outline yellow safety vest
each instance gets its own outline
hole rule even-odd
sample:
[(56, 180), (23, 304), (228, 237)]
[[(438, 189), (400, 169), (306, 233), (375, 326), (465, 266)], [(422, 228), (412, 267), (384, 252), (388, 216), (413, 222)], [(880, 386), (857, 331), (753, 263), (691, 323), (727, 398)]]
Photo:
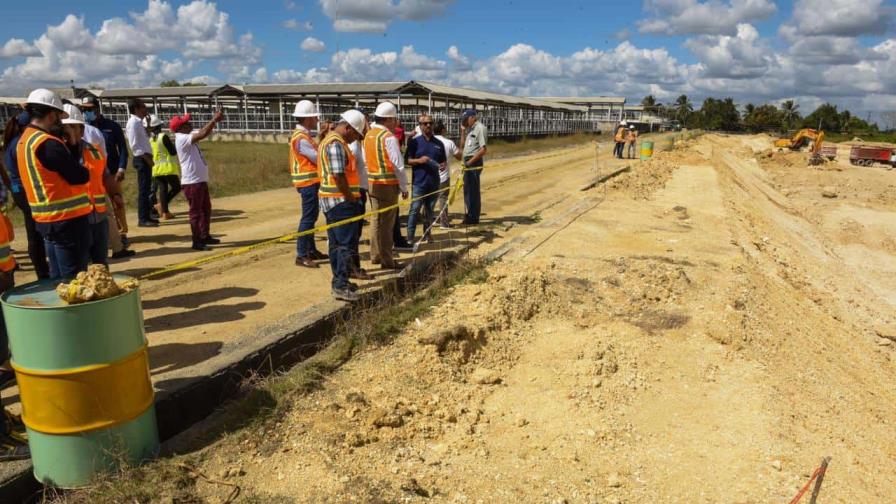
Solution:
[(163, 139), (166, 135), (162, 133), (155, 137), (151, 142), (153, 153), (153, 157), (154, 165), (152, 171), (152, 176), (155, 177), (173, 175), (180, 176), (179, 163), (177, 157), (169, 154), (168, 149), (164, 146)]

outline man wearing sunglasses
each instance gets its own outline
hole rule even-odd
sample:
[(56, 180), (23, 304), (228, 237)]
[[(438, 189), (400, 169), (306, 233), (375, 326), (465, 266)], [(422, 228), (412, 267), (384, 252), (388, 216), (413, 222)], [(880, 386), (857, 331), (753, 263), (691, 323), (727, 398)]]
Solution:
[(430, 229), (435, 219), (435, 205), (439, 194), (431, 194), (438, 190), (440, 183), (439, 170), (447, 164), (446, 150), (443, 143), (435, 137), (433, 130), (433, 120), (431, 116), (423, 114), (417, 120), (422, 134), (409, 140), (406, 154), (407, 164), (413, 167), (412, 203), (409, 212), (407, 226), (407, 240), (413, 243), (419, 211), (423, 209), (425, 214), (424, 231)]

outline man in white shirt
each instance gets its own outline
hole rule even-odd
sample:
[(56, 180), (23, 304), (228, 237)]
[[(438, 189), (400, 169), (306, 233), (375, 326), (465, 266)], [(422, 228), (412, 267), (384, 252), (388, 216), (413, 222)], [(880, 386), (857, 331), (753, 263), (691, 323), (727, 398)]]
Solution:
[(125, 130), (127, 139), (133, 155), (133, 163), (138, 179), (138, 227), (153, 227), (158, 226), (158, 220), (152, 217), (151, 210), (153, 205), (152, 198), (152, 169), (153, 165), (152, 150), (147, 131), (142, 119), (148, 115), (146, 104), (141, 99), (132, 99), (127, 102), (130, 115)]
[(208, 250), (208, 245), (220, 244), (220, 240), (210, 236), (210, 228), (211, 206), (208, 184), (209, 177), (208, 166), (197, 144), (210, 135), (216, 124), (222, 120), (223, 114), (219, 109), (210, 121), (198, 131), (194, 133), (190, 120), (190, 115), (176, 116), (171, 119), (169, 124), (170, 128), (175, 134), (175, 144), (181, 171), (181, 185), (183, 193), (189, 204), (189, 217), (192, 234), (192, 248), (199, 251)]
[(439, 171), (440, 181), (439, 189), (442, 190), (439, 194), (436, 206), (438, 214), (437, 220), (442, 229), (451, 229), (450, 218), (448, 210), (448, 203), (450, 188), (450, 158), (453, 157), (457, 160), (461, 160), (461, 152), (453, 141), (444, 136), (446, 129), (444, 122), (439, 120), (434, 127), (434, 136), (445, 145), (446, 161)]
[(372, 210), (377, 213), (373, 215), (370, 235), (371, 249), (370, 256), (372, 264), (381, 264), (383, 269), (400, 269), (405, 267), (393, 259), (393, 230), (398, 214), (397, 208), (382, 212), (377, 210), (397, 205), (399, 192), (405, 200), (408, 196), (407, 183), (404, 162), (398, 140), (392, 132), (397, 124), (397, 109), (392, 103), (384, 102), (378, 105), (374, 114), (374, 123), (365, 136), (363, 143), (363, 153), (370, 185), (370, 198)]

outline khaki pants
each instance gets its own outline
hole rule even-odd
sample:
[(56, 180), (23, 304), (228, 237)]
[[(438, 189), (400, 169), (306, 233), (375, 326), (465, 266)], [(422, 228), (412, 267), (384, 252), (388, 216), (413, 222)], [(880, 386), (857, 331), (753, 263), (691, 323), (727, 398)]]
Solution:
[(115, 213), (115, 221), (117, 221), (118, 229), (118, 233), (122, 235), (127, 235), (128, 231), (128, 225), (126, 215), (126, 207), (123, 206), (121, 209), (115, 208), (114, 215)]
[(107, 212), (108, 216), (107, 220), (109, 233), (109, 239), (108, 244), (113, 253), (117, 253), (123, 249), (123, 246), (116, 217), (115, 212)]
[[(395, 262), (393, 256), (393, 230), (399, 209), (395, 208), (388, 211), (374, 214), (371, 219), (371, 228), (370, 233), (371, 251), (370, 256), (372, 262), (381, 264), (385, 266), (393, 266)], [(400, 190), (398, 185), (371, 184), (369, 194), (372, 210), (376, 210), (397, 204)]]

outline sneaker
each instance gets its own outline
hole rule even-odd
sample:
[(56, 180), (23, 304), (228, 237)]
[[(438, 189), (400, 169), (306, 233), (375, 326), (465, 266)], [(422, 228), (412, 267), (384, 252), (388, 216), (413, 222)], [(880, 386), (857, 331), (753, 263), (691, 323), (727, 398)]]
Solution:
[(138, 223), (138, 227), (158, 227), (159, 224), (158, 221), (151, 220), (147, 220), (145, 221), (141, 221)]
[(114, 259), (118, 259), (130, 257), (134, 256), (136, 253), (135, 251), (127, 249), (123, 249), (118, 251), (111, 254), (110, 258)]
[(200, 251), (206, 251), (210, 250), (207, 245), (201, 242), (194, 242), (191, 247), (193, 250)]
[(353, 291), (348, 288), (342, 289), (334, 289), (332, 290), (332, 294), (335, 299), (350, 302), (355, 302), (359, 300), (359, 295)]
[(210, 236), (203, 240), (204, 243), (208, 245), (217, 245), (221, 243), (221, 240)]

